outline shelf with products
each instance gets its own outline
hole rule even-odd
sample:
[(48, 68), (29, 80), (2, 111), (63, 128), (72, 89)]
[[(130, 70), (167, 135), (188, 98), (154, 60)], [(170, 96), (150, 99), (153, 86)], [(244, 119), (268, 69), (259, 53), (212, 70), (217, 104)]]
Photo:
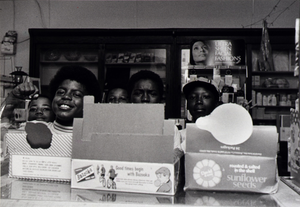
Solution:
[[(271, 44), (272, 50), (273, 69), (266, 71), (264, 67), (260, 64), (259, 57), (259, 44), (252, 45), (251, 57), (252, 59), (252, 69), (251, 73), (252, 83), (251, 85), (252, 89), (252, 105), (258, 106), (252, 109), (252, 117), (257, 124), (265, 123), (263, 118), (268, 118), (270, 115), (276, 121), (278, 115), (289, 114), (291, 108), (295, 108), (295, 101), (297, 98), (297, 94), (299, 90), (299, 83), (298, 78), (294, 76), (295, 55), (294, 48), (294, 44), (289, 42), (284, 45), (285, 40), (283, 39), (281, 43)], [(275, 125), (271, 122), (266, 124)]]
[(164, 44), (121, 44), (117, 45), (113, 44), (106, 44), (104, 52), (104, 72), (105, 76), (104, 85), (104, 92), (103, 101), (110, 88), (117, 86), (125, 88), (131, 76), (137, 72), (141, 70), (149, 70), (159, 75), (163, 82), (165, 92), (163, 96), (163, 102), (166, 102), (166, 96), (167, 92), (166, 89), (168, 84), (167, 81), (167, 72), (169, 57), (169, 46)]

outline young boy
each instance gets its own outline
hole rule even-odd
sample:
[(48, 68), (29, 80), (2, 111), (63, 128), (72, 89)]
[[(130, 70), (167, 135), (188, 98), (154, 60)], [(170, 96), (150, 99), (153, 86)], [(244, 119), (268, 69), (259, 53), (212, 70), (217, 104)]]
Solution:
[(53, 113), (51, 100), (46, 96), (42, 95), (39, 95), (38, 97), (34, 99), (29, 103), (28, 110), (28, 121), (33, 121), (33, 120), (49, 122), (53, 122), (55, 117), (54, 113)]
[(192, 81), (186, 84), (183, 88), (183, 92), (187, 101), (187, 108), (190, 113), (192, 117), (192, 122), (196, 122), (196, 120), (200, 117), (202, 117), (210, 114), (219, 104), (219, 94), (218, 89), (215, 85), (214, 82), (209, 80), (205, 78), (200, 78), (200, 79), (196, 81)]
[[(83, 67), (73, 65), (75, 66), (65, 66), (60, 69), (53, 78), (50, 83), (50, 98), (52, 101), (52, 109), (56, 117), (53, 123), (49, 122), (48, 125), (52, 133), (63, 133), (72, 134), (73, 130), (73, 122), (74, 118), (81, 118), (83, 115), (83, 99), (85, 95), (93, 95), (96, 103), (100, 101), (101, 93), (100, 86), (97, 79), (93, 73), (87, 69)], [(19, 99), (23, 99), (29, 95), (33, 96), (32, 95), (38, 92), (37, 88), (30, 82), (26, 82), (21, 84), (14, 88), (11, 95)]]
[(163, 87), (164, 89), (163, 83), (159, 75), (151, 71), (147, 70), (142, 70), (132, 75), (130, 79), (128, 84), (129, 86), (128, 92), (130, 96), (130, 101), (133, 103), (161, 103), (163, 98)]
[(128, 101), (128, 95), (127, 90), (121, 87), (117, 87), (110, 89), (108, 92), (106, 100), (107, 103), (128, 103), (129, 99)]

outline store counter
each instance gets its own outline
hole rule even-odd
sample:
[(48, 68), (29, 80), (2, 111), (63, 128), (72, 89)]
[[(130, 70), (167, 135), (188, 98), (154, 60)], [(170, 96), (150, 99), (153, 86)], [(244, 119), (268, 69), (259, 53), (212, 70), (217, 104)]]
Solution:
[(8, 161), (1, 162), (1, 207), (38, 206), (51, 207), (70, 206), (74, 207), (79, 206), (99, 206), (100, 203), (104, 206), (151, 206), (160, 205), (193, 206), (274, 206), (293, 207), (300, 206), (300, 195), (293, 189), (288, 186), (283, 178), (279, 183), (279, 189), (277, 193), (271, 195), (265, 194), (244, 193), (226, 192), (194, 191), (188, 191), (184, 192), (182, 189), (174, 196), (152, 195), (148, 194), (126, 193), (106, 191), (72, 189), (69, 183), (42, 182), (34, 181), (29, 181), (14, 179), (8, 177)]

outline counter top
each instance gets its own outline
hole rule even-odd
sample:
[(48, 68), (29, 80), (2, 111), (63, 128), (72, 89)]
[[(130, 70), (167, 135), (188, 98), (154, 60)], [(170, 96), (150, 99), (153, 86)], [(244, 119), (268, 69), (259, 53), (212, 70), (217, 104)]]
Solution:
[(97, 206), (100, 204), (107, 206), (148, 206), (168, 206), (171, 204), (178, 206), (274, 206), (293, 207), (300, 206), (300, 195), (292, 189), (284, 182), (280, 181), (278, 192), (270, 195), (266, 194), (245, 193), (227, 192), (197, 191), (186, 191), (181, 190), (174, 196), (167, 196), (147, 194), (112, 192), (107, 191), (75, 189), (71, 188), (70, 183), (41, 182), (35, 181), (30, 181), (14, 179), (8, 177), (8, 162), (1, 162), (1, 207), (8, 207), (12, 206), (17, 207), (34, 206), (57, 207)]

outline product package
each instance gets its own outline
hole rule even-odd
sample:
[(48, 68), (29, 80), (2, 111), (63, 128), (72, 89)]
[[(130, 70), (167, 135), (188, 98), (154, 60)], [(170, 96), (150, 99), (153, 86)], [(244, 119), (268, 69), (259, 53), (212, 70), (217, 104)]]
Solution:
[(290, 171), (292, 180), (297, 186), (300, 186), (300, 129), (299, 112), (294, 109), (291, 109), (291, 136), (288, 141), (288, 171)]
[(277, 154), (278, 133), (275, 126), (250, 126), (251, 116), (247, 121), (242, 117), (242, 113), (249, 113), (243, 107), (236, 104), (225, 104), (220, 108), (215, 109), (209, 116), (199, 118), (196, 123), (191, 124), (187, 124), (186, 133), (185, 176), (186, 180), (184, 190), (200, 190), (223, 191), (249, 192), (264, 193), (275, 193), (278, 188), (278, 178), (276, 158)]
[(71, 182), (72, 188), (130, 192), (148, 193), (169, 195), (173, 195), (176, 193), (179, 181), (179, 173), (181, 168), (180, 161), (180, 157), (174, 157), (174, 145), (175, 121), (171, 120), (164, 120), (164, 108), (163, 104), (95, 104), (85, 96), (84, 107), (84, 114), (82, 119), (75, 119), (74, 125), (73, 138)]
[(69, 182), (71, 179), (71, 175), (70, 171), (71, 167), (72, 135), (52, 134), (45, 123), (41, 122), (36, 123), (28, 122), (27, 123), (24, 131), (9, 131), (6, 135), (6, 139), (9, 156), (9, 177), (21, 179), (50, 181)]

